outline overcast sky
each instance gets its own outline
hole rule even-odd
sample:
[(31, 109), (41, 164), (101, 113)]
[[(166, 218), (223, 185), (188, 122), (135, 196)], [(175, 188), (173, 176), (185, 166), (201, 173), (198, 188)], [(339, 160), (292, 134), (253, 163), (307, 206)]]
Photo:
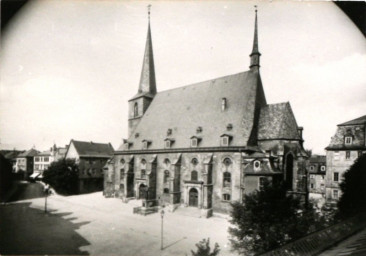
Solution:
[(40, 150), (45, 150), (55, 143), (60, 146), (68, 144), (71, 139), (100, 142), (111, 142), (116, 149), (127, 134), (127, 102), (137, 91), (140, 76), (147, 30), (147, 5), (152, 3), (151, 24), (157, 84), (157, 90), (161, 91), (248, 70), (250, 53), (252, 48), (254, 21), (254, 5), (258, 4), (259, 47), (261, 54), (261, 75), (268, 103), (290, 102), (299, 126), (304, 126), (305, 147), (316, 153), (323, 153), (335, 131), (338, 124), (366, 114), (366, 42), (364, 37), (343, 12), (331, 2), (311, 2), (199, 1), (161, 1), (141, 2), (119, 1), (34, 0), (21, 10), (9, 26), (2, 39), (0, 60), (1, 72), (0, 131), (1, 149), (30, 149), (33, 145)]

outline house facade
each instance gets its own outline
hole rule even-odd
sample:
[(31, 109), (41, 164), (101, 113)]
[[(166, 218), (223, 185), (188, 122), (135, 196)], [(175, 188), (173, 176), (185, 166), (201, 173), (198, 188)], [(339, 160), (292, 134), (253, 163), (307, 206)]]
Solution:
[(341, 183), (344, 172), (349, 169), (356, 159), (362, 154), (366, 153), (366, 115), (338, 125), (335, 135), (331, 138), (331, 142), (326, 149), (326, 160), (327, 164), (326, 179), (326, 199), (328, 203), (337, 202), (341, 195), (341, 191), (339, 185)]
[(309, 192), (311, 193), (323, 195), (325, 196), (325, 187), (326, 165), (326, 156), (324, 155), (312, 155), (309, 160)]
[(24, 173), (24, 179), (28, 179), (33, 172), (34, 165), (34, 156), (38, 154), (40, 152), (36, 150), (32, 148), (32, 149), (20, 154), (16, 157), (15, 169), (15, 173), (22, 172)]
[(105, 168), (105, 176), (104, 193), (106, 197), (112, 196), (119, 197), (125, 201), (132, 199), (146, 199), (153, 205), (168, 205), (172, 211), (178, 207), (193, 207), (201, 209), (201, 216), (210, 217), (213, 212), (229, 212), (231, 201), (242, 201), (245, 195), (261, 188), (266, 180), (273, 182), (285, 182), (289, 190), (300, 195), (304, 195), (306, 182), (305, 173), (307, 155), (303, 148), (302, 127), (298, 126), (289, 102), (268, 105), (263, 89), (260, 72), (260, 54), (258, 44), (257, 13), (256, 13), (253, 47), (250, 57), (250, 66), (248, 71), (243, 72), (157, 93), (150, 23), (149, 23), (141, 76), (137, 94), (129, 100), (128, 125), (128, 137), (115, 153)]
[(71, 140), (66, 153), (65, 158), (70, 159), (75, 159), (77, 165), (79, 170), (79, 193), (88, 193), (103, 190), (103, 168), (106, 164), (107, 160), (113, 156), (114, 150), (110, 143), (105, 143), (85, 142), (81, 141)]
[(50, 149), (51, 150), (44, 151), (34, 156), (34, 171), (31, 177), (31, 178), (35, 178), (37, 177), (42, 178), (43, 172), (48, 169), (52, 162), (57, 161), (60, 159), (64, 158), (66, 154), (67, 147), (58, 147), (54, 144)]

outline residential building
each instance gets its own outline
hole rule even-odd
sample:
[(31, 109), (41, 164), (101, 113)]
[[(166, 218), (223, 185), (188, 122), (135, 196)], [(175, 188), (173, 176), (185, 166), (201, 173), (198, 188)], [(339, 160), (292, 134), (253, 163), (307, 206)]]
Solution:
[(264, 92), (260, 72), (260, 54), (258, 44), (257, 14), (255, 20), (253, 49), (250, 55), (250, 65), (247, 71), (157, 93), (155, 74), (150, 21), (148, 25), (147, 39), (139, 87), (136, 95), (129, 100), (128, 125), (128, 139), (120, 146), (106, 166), (104, 193), (106, 197), (117, 196), (126, 201), (133, 199), (147, 199), (150, 205), (167, 204), (171, 210), (190, 206), (200, 209), (201, 216), (209, 217), (214, 212), (229, 212), (230, 202), (243, 200), (244, 195), (262, 188), (265, 181), (276, 182), (284, 181), (290, 191), (302, 196), (306, 194), (306, 163), (307, 155), (303, 148), (302, 127), (298, 126), (289, 102), (268, 105)]
[(14, 173), (16, 170), (17, 156), (20, 154), (26, 152), (23, 150), (24, 151), (17, 150), (13, 149), (15, 150), (2, 150), (2, 152), (1, 152), (4, 156), (7, 159), (11, 162), (12, 166), (12, 169)]
[(107, 160), (113, 156), (114, 150), (110, 143), (100, 143), (71, 140), (67, 150), (65, 158), (68, 159), (75, 159), (78, 166), (79, 172), (79, 193), (87, 193), (92, 192), (99, 191), (103, 190), (103, 168), (106, 164)]
[(24, 173), (24, 179), (28, 179), (33, 172), (34, 164), (34, 156), (38, 154), (40, 152), (33, 148), (31, 149), (18, 155), (16, 159), (15, 168), (15, 173), (22, 172)]
[(48, 169), (52, 162), (57, 161), (60, 159), (64, 158), (66, 154), (67, 147), (61, 148), (63, 147), (57, 147), (55, 143), (50, 149), (51, 150), (44, 151), (34, 156), (34, 172), (31, 176), (31, 178), (42, 178), (43, 174), (44, 171)]
[(325, 186), (326, 164), (326, 156), (324, 155), (312, 155), (309, 160), (309, 192), (311, 193), (324, 195), (325, 197)]
[(326, 149), (326, 160), (327, 164), (326, 179), (326, 198), (327, 202), (335, 202), (341, 197), (341, 191), (339, 185), (342, 180), (344, 172), (349, 169), (354, 162), (361, 154), (366, 153), (366, 115), (338, 125), (335, 135), (331, 139), (330, 143)]

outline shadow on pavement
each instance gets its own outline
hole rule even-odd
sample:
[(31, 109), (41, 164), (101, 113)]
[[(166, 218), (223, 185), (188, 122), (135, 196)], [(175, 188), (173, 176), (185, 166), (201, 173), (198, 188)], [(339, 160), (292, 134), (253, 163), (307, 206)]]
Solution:
[(30, 203), (19, 203), (17, 204), (11, 204), (0, 206), (0, 254), (3, 255), (55, 255), (88, 255), (88, 253), (79, 249), (82, 246), (90, 245), (90, 243), (75, 231), (88, 222), (73, 223), (69, 220), (62, 218), (72, 213), (67, 212), (63, 213), (49, 213), (45, 214), (43, 210), (30, 208)]
[(183, 237), (183, 238), (171, 243), (168, 245), (167, 245), (164, 247), (162, 248), (164, 249), (168, 248), (180, 242), (181, 241), (185, 240), (186, 238), (187, 237)]
[(21, 200), (24, 200), (38, 198), (43, 197), (45, 196), (42, 185), (38, 183), (25, 183), (17, 182), (16, 186), (17, 186), (16, 190), (7, 201), (10, 202)]

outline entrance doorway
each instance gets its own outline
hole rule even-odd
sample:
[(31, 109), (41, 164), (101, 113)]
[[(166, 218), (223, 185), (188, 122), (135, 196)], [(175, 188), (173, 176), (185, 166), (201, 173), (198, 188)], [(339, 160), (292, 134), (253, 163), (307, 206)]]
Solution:
[(191, 188), (189, 192), (189, 206), (196, 207), (198, 207), (198, 192), (196, 188)]
[(139, 190), (138, 199), (146, 199), (147, 186), (144, 184), (142, 184), (139, 186)]

